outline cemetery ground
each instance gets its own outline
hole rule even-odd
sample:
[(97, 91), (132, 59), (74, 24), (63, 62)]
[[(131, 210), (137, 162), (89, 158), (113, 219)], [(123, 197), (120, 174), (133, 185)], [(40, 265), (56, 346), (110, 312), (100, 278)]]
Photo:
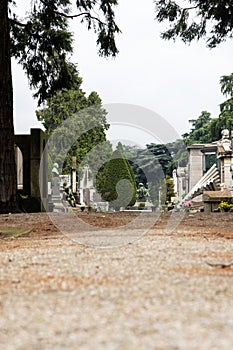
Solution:
[[(23, 350), (96, 349), (124, 350), (149, 349), (233, 349), (233, 213), (187, 213), (172, 233), (166, 229), (171, 213), (163, 213), (145, 235), (134, 241), (118, 247), (106, 248), (78, 244), (58, 231), (47, 213), (0, 215), (0, 349), (9, 350)], [(96, 226), (108, 229), (124, 225), (134, 219), (135, 213), (77, 213), (82, 220)], [(145, 214), (143, 218), (145, 224), (152, 214)]]

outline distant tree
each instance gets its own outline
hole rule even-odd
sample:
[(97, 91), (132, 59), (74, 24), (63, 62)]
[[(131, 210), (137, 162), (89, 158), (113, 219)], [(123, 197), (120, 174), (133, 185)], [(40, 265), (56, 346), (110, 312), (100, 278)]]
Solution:
[(122, 153), (118, 150), (115, 150), (112, 155), (111, 159), (104, 165), (97, 175), (96, 184), (98, 192), (100, 192), (104, 200), (109, 201), (112, 206), (117, 210), (121, 207), (130, 206), (134, 205), (136, 198), (136, 184), (134, 175), (129, 163)]
[(221, 139), (221, 131), (226, 128), (231, 132), (233, 129), (233, 72), (232, 74), (223, 76), (220, 79), (221, 91), (224, 96), (228, 97), (227, 100), (220, 104), (220, 115), (216, 118), (212, 118), (209, 112), (203, 111), (197, 119), (193, 119), (189, 120), (192, 126), (191, 131), (182, 135), (184, 143), (187, 145), (190, 145), (196, 143), (207, 143), (215, 141)]
[(218, 122), (213, 122), (213, 124), (212, 129), (218, 132), (218, 136), (220, 137), (220, 133), (222, 129), (227, 128), (230, 132), (233, 131), (233, 73), (227, 76), (222, 76), (220, 80), (221, 90), (222, 94), (227, 97), (227, 100), (220, 104), (220, 116), (219, 114)]
[(156, 12), (156, 17), (159, 22), (167, 21), (170, 25), (169, 29), (165, 30), (162, 34), (163, 39), (175, 39), (179, 37), (186, 43), (189, 43), (195, 39), (206, 38), (208, 47), (212, 48), (228, 38), (233, 38), (233, 15), (232, 17), (233, 5), (232, 0), (223, 0), (219, 1), (215, 0), (190, 0), (182, 1), (182, 6), (180, 1), (166, 0), (154, 0)]
[[(171, 150), (168, 145), (164, 144), (150, 144), (146, 146), (149, 152), (154, 155), (154, 159), (158, 167), (162, 170), (164, 175), (171, 175), (175, 165)], [(146, 165), (149, 167), (150, 165), (151, 164)]]
[(150, 199), (154, 204), (158, 204), (159, 194), (159, 189), (165, 176), (167, 175), (171, 175), (175, 165), (173, 157), (171, 153), (171, 149), (164, 144), (148, 144), (145, 149), (139, 149), (132, 160), (133, 160), (133, 169), (136, 175), (137, 183), (137, 187), (139, 183), (143, 183), (149, 190)]
[(200, 116), (196, 119), (192, 119), (188, 121), (191, 123), (192, 127), (190, 132), (183, 135), (182, 135), (187, 146), (195, 143), (207, 143), (212, 141), (212, 137), (210, 131), (211, 118), (211, 114), (206, 111), (202, 111)]
[(170, 175), (172, 175), (172, 171), (179, 166), (181, 167), (185, 167), (187, 165), (188, 161), (188, 153), (186, 145), (183, 139), (178, 139), (173, 142), (166, 145), (170, 152), (172, 157), (172, 160), (170, 168), (171, 170)]
[(158, 205), (159, 197), (159, 190), (166, 176), (172, 176), (173, 169), (179, 166), (186, 166), (188, 161), (188, 153), (184, 141), (179, 139), (171, 143), (165, 144), (149, 144), (144, 148), (138, 148), (135, 146), (131, 146), (122, 144), (118, 145), (126, 158), (128, 159), (134, 174), (137, 186), (141, 183), (149, 189), (150, 201), (156, 205)]
[(210, 127), (210, 132), (213, 140), (217, 140), (221, 138), (221, 131), (226, 128), (229, 129), (230, 132), (233, 131), (233, 72), (232, 74), (224, 76), (223, 75), (220, 79), (221, 91), (226, 98), (227, 96), (227, 100), (220, 104), (220, 114), (218, 118), (214, 118), (211, 122)]
[(128, 161), (134, 174), (137, 187), (140, 182), (144, 183), (145, 185), (147, 182), (146, 177), (143, 171), (140, 167), (141, 163), (140, 159), (144, 157), (140, 154), (143, 153), (145, 157), (144, 149), (138, 147), (134, 145), (134, 146), (122, 144), (123, 143), (118, 143), (117, 148), (124, 156)]
[(233, 73), (229, 74), (231, 75), (225, 75), (220, 78), (221, 91), (225, 97), (226, 96), (233, 98)]

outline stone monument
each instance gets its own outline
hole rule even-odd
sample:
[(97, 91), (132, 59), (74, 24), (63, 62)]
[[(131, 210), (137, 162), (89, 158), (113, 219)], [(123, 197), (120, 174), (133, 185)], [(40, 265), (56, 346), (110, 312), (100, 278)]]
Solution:
[(94, 187), (92, 173), (90, 169), (88, 164), (86, 164), (83, 168), (81, 173), (81, 177), (80, 181), (79, 188), (80, 201), (81, 205), (84, 204), (87, 206), (89, 206), (93, 200), (93, 194), (95, 193), (95, 189)]
[(228, 129), (223, 129), (221, 135), (222, 133), (222, 137), (217, 143), (217, 157), (219, 161), (220, 177), (222, 189), (232, 189), (233, 184), (232, 180), (233, 160), (232, 141), (230, 138)]
[(149, 196), (149, 192), (147, 188), (145, 187), (143, 183), (139, 183), (139, 186), (137, 190), (137, 201), (140, 202), (146, 202), (148, 200)]
[(56, 212), (61, 212), (65, 210), (63, 205), (62, 200), (60, 189), (60, 188), (59, 167), (57, 163), (54, 163), (52, 171), (52, 189), (51, 187), (52, 192), (51, 197), (53, 205), (53, 211)]

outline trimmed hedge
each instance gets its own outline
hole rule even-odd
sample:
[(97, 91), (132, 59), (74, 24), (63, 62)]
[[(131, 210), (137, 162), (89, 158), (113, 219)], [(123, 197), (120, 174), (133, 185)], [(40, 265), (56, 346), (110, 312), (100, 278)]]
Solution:
[(120, 207), (133, 206), (136, 201), (136, 191), (137, 193), (135, 177), (128, 161), (119, 150), (113, 152), (112, 157), (102, 168), (97, 175), (96, 184), (97, 189), (101, 194), (102, 198), (106, 201), (110, 202), (111, 207), (112, 205), (118, 211)]

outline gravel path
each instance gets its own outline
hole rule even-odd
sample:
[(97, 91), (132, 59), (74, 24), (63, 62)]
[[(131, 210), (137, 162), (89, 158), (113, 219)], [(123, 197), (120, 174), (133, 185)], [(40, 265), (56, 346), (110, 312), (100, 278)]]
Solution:
[[(211, 233), (206, 223), (207, 217), (190, 217), (173, 233), (165, 234), (163, 219), (144, 236), (140, 239), (120, 247), (104, 249), (79, 245), (60, 233), (47, 221), (41, 217), (36, 221), (36, 216), (25, 216), (23, 224), (34, 228), (31, 234), (17, 238), (8, 238), (0, 241), (0, 349), (9, 350), (105, 350), (192, 349), (231, 350), (233, 346), (233, 266), (225, 266), (233, 261), (233, 239), (229, 236), (230, 228), (227, 237), (214, 227)], [(7, 217), (2, 215), (0, 223), (8, 222), (8, 226), (21, 226), (18, 216)], [(196, 230), (190, 230), (189, 219), (196, 224)], [(39, 220), (41, 230), (37, 229)], [(211, 266), (219, 263), (223, 266)]]

